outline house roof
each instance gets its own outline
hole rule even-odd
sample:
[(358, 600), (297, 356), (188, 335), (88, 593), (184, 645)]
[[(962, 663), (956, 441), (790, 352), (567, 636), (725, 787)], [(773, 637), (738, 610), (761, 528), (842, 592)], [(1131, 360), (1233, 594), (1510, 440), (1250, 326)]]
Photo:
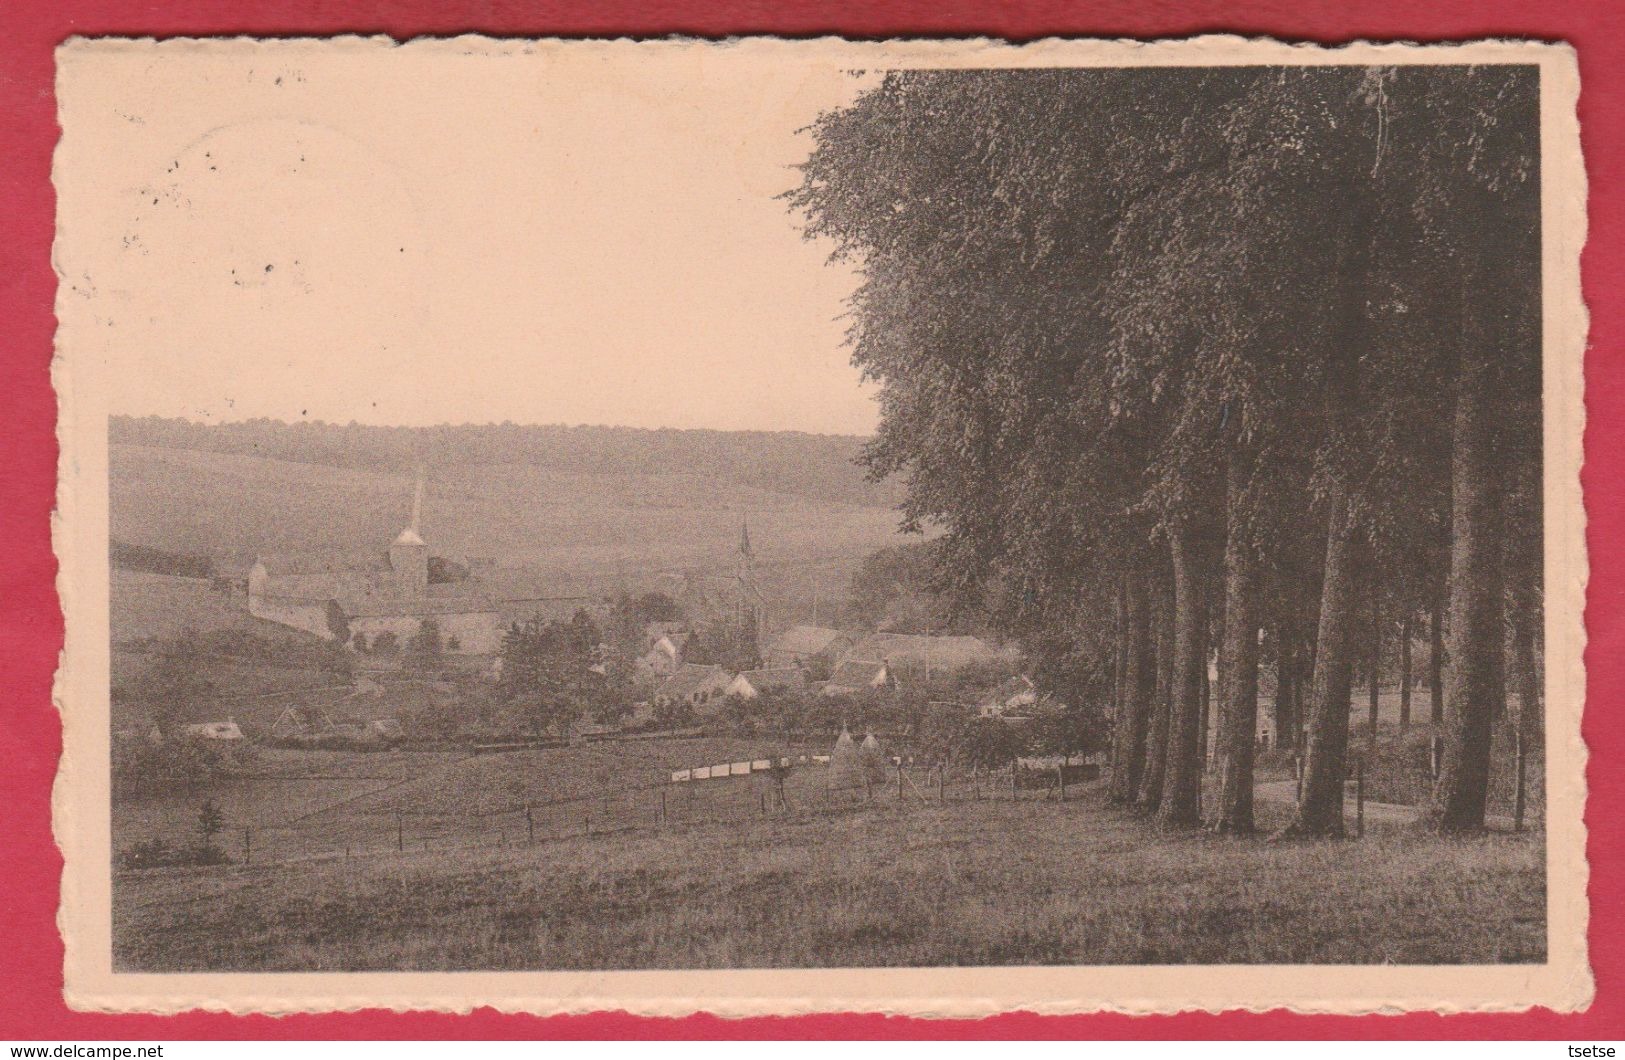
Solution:
[(654, 647), (658, 647), (661, 641), (669, 643), (674, 651), (680, 655), (691, 637), (691, 633), (683, 632), (668, 632), (656, 638)]
[(869, 660), (855, 660), (849, 659), (840, 663), (835, 669), (825, 687), (848, 688), (863, 688), (871, 685), (887, 670), (884, 662)]
[(388, 593), (353, 593), (341, 595), (337, 600), (338, 606), (345, 616), (350, 618), (371, 617), (495, 613), (499, 610), (489, 598), (477, 593), (466, 593), (459, 595), (411, 596)]
[(826, 651), (837, 639), (843, 636), (840, 630), (809, 625), (796, 625), (775, 637), (767, 649), (771, 652), (793, 654), (799, 656), (814, 656)]
[(657, 690), (657, 694), (675, 698), (685, 697), (700, 689), (709, 681), (719, 678), (726, 678), (727, 674), (720, 665), (685, 664), (661, 684)]
[(735, 680), (746, 680), (757, 692), (775, 688), (799, 688), (805, 686), (805, 674), (797, 668), (765, 668), (741, 672)]
[(344, 554), (289, 554), (263, 553), (256, 557), (256, 563), (264, 567), (268, 575), (277, 576), (332, 574), (383, 573), (391, 570), (386, 555), (380, 552), (365, 552)]
[(975, 636), (937, 636), (883, 633), (876, 633), (864, 638), (843, 656), (843, 661), (849, 659), (867, 660), (882, 659), (894, 665), (929, 665), (953, 669), (972, 663), (1000, 658), (1005, 654)]
[(1025, 675), (1019, 675), (1005, 681), (992, 693), (992, 697), (999, 702), (1004, 702), (1017, 696), (1035, 692), (1035, 684)]

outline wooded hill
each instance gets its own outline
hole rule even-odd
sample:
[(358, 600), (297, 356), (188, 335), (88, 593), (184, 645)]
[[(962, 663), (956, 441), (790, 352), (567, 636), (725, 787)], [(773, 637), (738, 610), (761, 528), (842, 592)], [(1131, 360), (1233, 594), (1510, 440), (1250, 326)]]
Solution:
[(520, 465), (566, 474), (611, 475), (698, 474), (720, 487), (741, 486), (842, 504), (893, 507), (902, 494), (897, 485), (868, 482), (856, 462), (865, 439), (852, 436), (782, 432), (651, 429), (599, 426), (489, 424), (400, 427), (317, 422), (286, 423), (268, 418), (212, 425), (174, 418), (113, 416), (108, 427), (110, 443), (256, 457), (348, 469), (399, 472), (457, 466)]

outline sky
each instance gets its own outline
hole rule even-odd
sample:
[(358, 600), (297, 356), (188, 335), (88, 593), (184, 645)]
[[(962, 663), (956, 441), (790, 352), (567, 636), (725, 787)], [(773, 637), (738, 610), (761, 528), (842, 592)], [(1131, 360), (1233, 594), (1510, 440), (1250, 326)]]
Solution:
[(110, 369), (109, 412), (220, 421), (262, 417), (411, 425), (451, 422), (577, 423), (869, 434), (877, 418), (872, 387), (861, 384), (844, 345), (844, 301), (856, 281), (851, 269), (827, 264), (830, 245), (805, 242), (778, 195), (795, 185), (811, 139), (798, 129), (859, 93), (863, 82), (836, 69), (730, 60), (726, 49), (667, 53), (633, 65), (555, 48), (502, 56), (470, 48), (387, 48), (360, 42), (317, 49), (287, 42), (198, 45), (75, 54), (58, 86), (66, 139), (58, 160), (65, 232), (59, 252), (68, 310), (88, 320)]

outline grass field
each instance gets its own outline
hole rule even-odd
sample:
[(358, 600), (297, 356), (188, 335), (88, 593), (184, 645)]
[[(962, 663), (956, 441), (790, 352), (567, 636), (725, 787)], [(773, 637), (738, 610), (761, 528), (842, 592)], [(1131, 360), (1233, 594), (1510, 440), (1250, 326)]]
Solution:
[(1146, 822), (1089, 794), (1075, 801), (879, 802), (862, 808), (620, 833), (477, 851), (388, 853), (284, 865), (153, 871), (119, 878), (114, 901), (115, 967), (124, 971), (231, 970), (508, 969), (1179, 963), (1484, 963), (1541, 961), (1545, 947), (1543, 849), (1539, 833), (1447, 842), (1399, 829), (1375, 829), (1362, 840), (1292, 844), (1156, 833)]
[[(223, 776), (194, 786), (116, 800), (113, 807), (113, 843), (116, 851), (155, 837), (182, 844), (190, 839), (203, 800), (213, 800), (225, 817), (224, 844), (239, 859), (246, 846), (259, 861), (290, 860), (408, 848), (478, 849), (534, 835), (540, 838), (653, 825), (660, 817), (663, 787), (669, 820), (702, 821), (747, 817), (760, 813), (762, 777), (739, 777), (715, 783), (667, 785), (671, 770), (767, 756), (776, 748), (755, 740), (720, 737), (602, 743), (481, 755), (460, 751), (298, 751), (263, 747), (247, 775)], [(827, 801), (820, 771), (801, 771), (786, 787), (792, 802)]]
[[(672, 589), (659, 575), (692, 568), (732, 574), (743, 519), (748, 519), (771, 621), (785, 625), (808, 618), (815, 590), (826, 606), (844, 597), (851, 573), (869, 552), (898, 543), (898, 514), (885, 503), (860, 504), (715, 480), (701, 465), (686, 473), (645, 474), (608, 468), (589, 474), (503, 464), (441, 468), (427, 487), (423, 532), (436, 555), (494, 557), (511, 572), (493, 590), (500, 596), (600, 595), (620, 586)], [(132, 543), (244, 562), (261, 552), (346, 555), (386, 548), (411, 514), (411, 476), (228, 454), (115, 444), (110, 449), (110, 524), (113, 538)], [(207, 626), (222, 618), (188, 597), (171, 609), (134, 605), (114, 626), (137, 635), (159, 634), (181, 620)], [(862, 471), (853, 466), (850, 480), (862, 484)]]

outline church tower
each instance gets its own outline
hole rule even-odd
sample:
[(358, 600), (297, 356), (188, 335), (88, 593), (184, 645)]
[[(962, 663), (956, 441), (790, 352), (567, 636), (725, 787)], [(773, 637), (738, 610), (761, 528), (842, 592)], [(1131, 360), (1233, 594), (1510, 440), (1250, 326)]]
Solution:
[(764, 634), (764, 611), (761, 594), (756, 579), (754, 565), (754, 556), (748, 529), (748, 521), (742, 520), (741, 535), (737, 565), (738, 610), (737, 621), (742, 628), (753, 629), (759, 644)]
[(402, 530), (389, 549), (389, 561), (401, 593), (416, 597), (426, 595), (428, 576), (427, 567), (428, 549), (420, 534), (421, 510), (424, 486), (423, 471), (420, 465), (415, 489), (411, 522), (409, 526)]

